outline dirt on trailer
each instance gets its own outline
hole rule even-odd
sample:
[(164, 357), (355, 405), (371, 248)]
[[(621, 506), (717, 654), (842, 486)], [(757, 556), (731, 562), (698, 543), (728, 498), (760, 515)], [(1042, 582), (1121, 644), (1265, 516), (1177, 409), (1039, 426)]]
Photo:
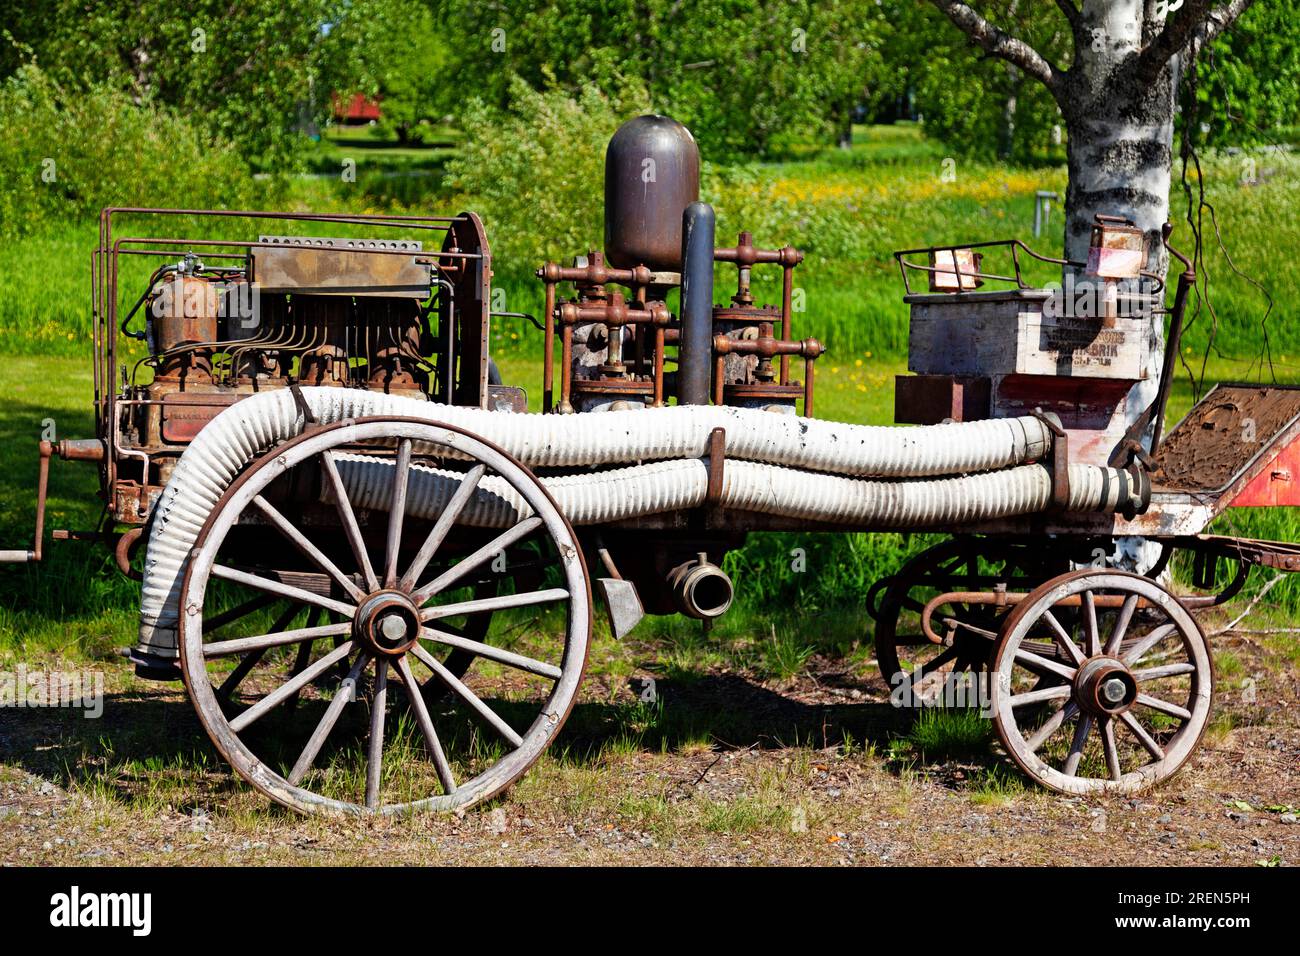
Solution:
[[(121, 665), (109, 665), (103, 716), (92, 720), (71, 709), (0, 709), (0, 862), (5, 865), (360, 864), (576, 864), (1081, 865), (1293, 865), (1300, 861), (1300, 665), (1293, 640), (1238, 633), (1214, 638), (1219, 665), (1216, 716), (1201, 748), (1181, 774), (1156, 790), (1130, 797), (1068, 798), (1030, 788), (988, 738), (948, 741), (947, 752), (927, 753), (908, 715), (890, 706), (880, 675), (851, 659), (814, 657), (796, 680), (777, 684), (723, 669), (674, 680), (646, 669), (591, 677), (556, 747), (505, 797), (460, 815), (393, 821), (307, 819), (272, 806), (235, 777), (211, 747), (179, 687), (138, 682)], [(655, 677), (656, 702), (643, 702), (647, 677)], [(650, 645), (637, 656), (653, 660)]]
[(1157, 459), (1158, 468), (1153, 475), (1153, 483), (1157, 488), (1193, 492), (1220, 490), (1284, 429), (1300, 415), (1300, 388), (1219, 385), (1162, 440)]

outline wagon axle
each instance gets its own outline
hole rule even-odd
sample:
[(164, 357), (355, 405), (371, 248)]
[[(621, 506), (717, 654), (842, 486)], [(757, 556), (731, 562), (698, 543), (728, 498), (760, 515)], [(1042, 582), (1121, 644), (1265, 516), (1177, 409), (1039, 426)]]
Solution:
[(368, 596), (358, 608), (353, 621), (353, 632), (357, 641), (370, 648), (377, 654), (399, 657), (409, 651), (417, 641), (420, 627), (420, 610), (407, 594), (390, 590), (382, 590)]

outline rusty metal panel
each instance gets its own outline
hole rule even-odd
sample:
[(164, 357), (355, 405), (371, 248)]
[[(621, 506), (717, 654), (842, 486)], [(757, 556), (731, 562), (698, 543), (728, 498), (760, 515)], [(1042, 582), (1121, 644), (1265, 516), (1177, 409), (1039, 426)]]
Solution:
[(895, 379), (895, 422), (902, 424), (935, 424), (948, 420), (957, 422), (989, 418), (991, 383), (987, 377), (963, 377), (944, 375), (897, 375)]
[(230, 392), (214, 393), (173, 392), (162, 396), (161, 439), (168, 444), (180, 444), (192, 441), (203, 427), (233, 403), (248, 396)]
[[(260, 242), (283, 244), (273, 248), (255, 247), (249, 251), (251, 277), (263, 292), (307, 291), (317, 294), (427, 298), (431, 293), (431, 264), (421, 254), (421, 244), (414, 240), (396, 240), (262, 236)], [(394, 254), (408, 249), (412, 252), (410, 256)]]
[(1289, 450), (1300, 422), (1300, 387), (1225, 384), (1217, 386), (1165, 437), (1158, 451), (1153, 482), (1158, 487), (1194, 492), (1227, 492), (1233, 484), (1241, 491), (1247, 487), (1246, 482), (1262, 473), (1265, 465), (1281, 449)]

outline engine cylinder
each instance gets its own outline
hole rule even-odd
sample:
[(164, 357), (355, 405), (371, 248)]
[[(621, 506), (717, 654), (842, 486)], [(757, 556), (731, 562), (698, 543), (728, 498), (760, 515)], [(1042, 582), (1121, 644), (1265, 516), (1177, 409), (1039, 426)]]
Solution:
[(680, 271), (682, 252), (682, 218), (684, 210), (699, 197), (700, 156), (695, 140), (685, 126), (663, 115), (643, 115), (627, 121), (617, 130), (607, 146), (605, 169), (605, 253), (611, 266), (624, 269), (642, 265), (657, 271)]

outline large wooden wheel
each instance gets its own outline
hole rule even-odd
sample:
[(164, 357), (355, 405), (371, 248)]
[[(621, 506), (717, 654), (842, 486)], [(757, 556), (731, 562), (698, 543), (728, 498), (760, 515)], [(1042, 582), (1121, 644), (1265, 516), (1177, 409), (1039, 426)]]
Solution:
[(1012, 759), (1036, 782), (1062, 793), (1134, 792), (1167, 779), (1179, 770), (1195, 750), (1209, 720), (1214, 675), (1207, 641), (1195, 620), (1178, 598), (1149, 578), (1126, 572), (1088, 569), (1060, 575), (1035, 589), (1006, 617), (994, 659), (991, 702), (997, 734)]
[(957, 676), (988, 671), (1000, 623), (1007, 608), (955, 600), (938, 607), (931, 620), (932, 627), (947, 643), (935, 643), (922, 631), (921, 613), (927, 602), (941, 594), (991, 590), (1000, 585), (1011, 591), (1030, 589), (1064, 568), (1065, 559), (1055, 560), (1046, 549), (994, 538), (963, 536), (947, 539), (913, 556), (880, 590), (874, 635), (875, 652), (881, 674), (890, 687), (892, 698), (904, 706), (925, 706), (942, 704), (946, 684)]
[[(499, 793), (522, 775), (559, 731), (573, 705), (585, 664), (591, 628), (590, 591), (582, 554), (572, 528), (532, 473), (498, 447), (454, 427), (412, 419), (359, 419), (312, 431), (273, 449), (244, 472), (219, 500), (196, 541), (181, 590), (180, 651), (185, 682), (205, 730), (239, 775), (267, 796), (299, 812), (384, 813), (461, 809)], [(482, 619), (494, 615), (533, 615), (522, 646), (518, 629), (503, 641), (492, 642)], [(523, 554), (536, 573), (484, 575)], [(303, 565), (287, 570), (270, 556), (286, 543)], [(333, 520), (319, 519), (322, 499)]]

